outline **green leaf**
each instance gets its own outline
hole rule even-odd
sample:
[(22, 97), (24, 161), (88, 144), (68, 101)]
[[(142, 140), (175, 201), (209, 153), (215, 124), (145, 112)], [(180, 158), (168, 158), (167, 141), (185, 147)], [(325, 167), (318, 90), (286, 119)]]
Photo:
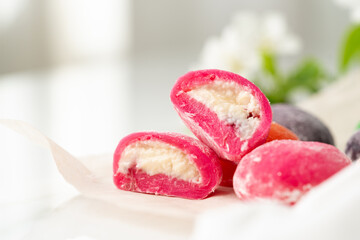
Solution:
[(319, 62), (314, 59), (305, 59), (291, 72), (287, 80), (288, 88), (289, 90), (298, 87), (302, 87), (311, 91), (311, 92), (315, 92), (319, 90), (323, 81), (328, 81), (330, 78), (326, 73), (324, 69)]
[[(262, 52), (262, 66), (264, 73), (268, 74), (271, 78), (277, 90), (282, 89), (284, 84), (284, 80), (282, 76), (279, 72), (278, 70), (278, 66), (275, 55), (269, 52)], [(277, 99), (282, 99), (281, 95), (280, 97), (273, 96)], [(275, 100), (278, 101), (282, 101), (280, 100)]]
[(340, 58), (339, 67), (341, 72), (345, 72), (347, 70), (351, 63), (355, 61), (359, 61), (360, 63), (360, 24), (359, 24), (352, 26), (348, 31), (343, 42), (343, 43), (340, 54)]
[(274, 54), (263, 52), (262, 57), (262, 65), (264, 72), (265, 72), (273, 76), (277, 76), (278, 73), (277, 68), (277, 63)]
[(265, 94), (271, 103), (286, 102), (289, 100), (289, 96), (292, 91), (297, 88), (301, 87), (301, 88), (309, 90), (309, 92), (315, 92), (319, 90), (322, 85), (323, 81), (328, 81), (330, 78), (326, 73), (324, 69), (319, 62), (314, 59), (305, 59), (287, 76), (284, 75), (279, 71), (275, 55), (264, 52), (262, 55), (262, 69), (264, 73), (268, 75), (273, 82), (274, 87), (270, 89), (263, 88), (261, 77), (257, 81), (259, 87), (264, 90)]
[(360, 130), (360, 122), (359, 122), (356, 128), (356, 130)]
[(278, 103), (286, 102), (286, 92), (282, 91), (276, 91), (266, 94), (267, 97), (271, 104)]

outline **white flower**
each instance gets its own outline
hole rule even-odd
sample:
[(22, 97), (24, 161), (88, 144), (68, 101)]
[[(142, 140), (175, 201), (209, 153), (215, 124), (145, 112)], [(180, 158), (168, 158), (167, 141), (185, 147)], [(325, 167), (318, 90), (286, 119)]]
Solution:
[(220, 37), (209, 38), (204, 47), (199, 64), (196, 68), (216, 68), (234, 72), (251, 79), (261, 68), (261, 57), (264, 52), (270, 53), (276, 55), (286, 55), (298, 53), (300, 49), (300, 42), (298, 38), (288, 32), (286, 21), (282, 15), (275, 13), (259, 15), (249, 12), (241, 12), (234, 17), (232, 22), (223, 31)]
[(343, 7), (351, 9), (350, 10), (350, 16), (352, 21), (356, 23), (360, 23), (360, 0), (335, 0), (335, 2), (339, 5)]
[(300, 49), (300, 41), (298, 37), (288, 32), (286, 21), (282, 15), (273, 13), (274, 14), (269, 14), (264, 16), (263, 21), (262, 32), (261, 30), (262, 35), (260, 41), (260, 50), (267, 51), (273, 53), (277, 55), (291, 55), (299, 53)]

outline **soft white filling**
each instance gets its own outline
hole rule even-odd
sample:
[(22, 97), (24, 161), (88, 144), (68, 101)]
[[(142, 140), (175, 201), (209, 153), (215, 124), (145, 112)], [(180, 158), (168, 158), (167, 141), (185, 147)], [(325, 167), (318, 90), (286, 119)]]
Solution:
[(260, 106), (256, 98), (247, 91), (234, 82), (215, 80), (213, 83), (200, 86), (188, 92), (188, 94), (193, 98), (202, 103), (218, 115), (219, 119), (226, 122), (231, 125), (235, 125), (236, 129), (237, 129), (241, 139), (247, 139), (251, 137), (259, 125), (260, 119), (259, 120), (260, 112)]
[(129, 168), (135, 165), (136, 168), (142, 170), (150, 175), (161, 174), (191, 182), (200, 183), (201, 181), (201, 177), (199, 172), (195, 165), (182, 150), (164, 142), (147, 140), (149, 141), (139, 141), (129, 145), (125, 148), (121, 155), (118, 166), (118, 172), (126, 174)]

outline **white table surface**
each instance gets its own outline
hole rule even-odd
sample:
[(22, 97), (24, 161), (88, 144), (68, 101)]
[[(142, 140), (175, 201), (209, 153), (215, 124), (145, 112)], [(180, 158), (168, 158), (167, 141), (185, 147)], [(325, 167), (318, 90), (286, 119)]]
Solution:
[[(0, 118), (6, 118), (22, 120), (31, 124), (71, 153), (77, 156), (112, 153), (121, 138), (132, 131), (151, 129), (183, 129), (177, 117), (168, 98), (172, 84), (176, 79), (167, 80), (164, 74), (156, 77), (156, 66), (143, 62), (143, 66), (153, 67), (155, 75), (151, 77), (144, 76), (150, 69), (139, 71), (125, 61), (122, 62), (100, 63), (64, 67), (51, 70), (21, 73), (0, 76)], [(50, 233), (54, 235), (53, 239), (64, 239), (85, 236), (90, 232), (90, 237), (97, 239), (118, 239), (117, 232), (134, 239), (143, 239), (145, 235), (162, 239), (173, 239), (182, 238), (190, 234), (192, 223), (187, 220), (173, 219), (165, 226), (160, 225), (164, 222), (164, 216), (150, 216), (134, 215), (125, 209), (114, 211), (105, 203), (80, 196), (73, 187), (66, 183), (58, 172), (49, 152), (30, 143), (22, 137), (0, 126), (0, 212), (0, 239), (7, 239), (39, 239), (48, 239)], [(150, 106), (154, 106), (152, 111)]]

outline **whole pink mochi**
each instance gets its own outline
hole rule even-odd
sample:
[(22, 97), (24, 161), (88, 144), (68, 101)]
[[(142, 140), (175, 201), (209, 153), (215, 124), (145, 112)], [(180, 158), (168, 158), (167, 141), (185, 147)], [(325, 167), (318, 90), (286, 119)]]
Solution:
[(245, 156), (239, 164), (235, 172), (233, 180), (235, 192), (239, 198), (244, 200), (253, 199), (273, 199), (291, 205), (296, 203), (304, 194), (342, 169), (352, 162), (346, 156), (335, 147), (324, 143), (286, 140), (276, 140), (265, 144), (257, 148)]
[[(221, 167), (216, 153), (198, 140), (181, 134), (173, 133), (141, 132), (137, 132), (129, 135), (122, 139), (118, 145), (114, 153), (113, 170), (114, 173), (113, 178), (115, 185), (122, 190), (138, 192), (159, 195), (179, 197), (189, 199), (202, 199), (206, 197), (215, 190), (221, 181), (222, 177)], [(143, 152), (145, 155), (155, 151), (151, 156), (151, 160), (148, 166), (156, 164), (156, 160), (166, 159), (166, 160), (160, 163), (159, 167), (170, 166), (171, 171), (176, 171), (175, 167), (186, 168), (183, 163), (171, 162), (172, 155), (167, 163), (166, 152), (164, 149), (156, 149), (156, 143), (163, 143), (171, 149), (179, 150), (183, 153), (182, 157), (187, 158), (199, 174), (196, 182), (182, 179), (179, 177), (170, 176), (166, 173), (150, 173), (140, 167), (141, 163), (141, 159), (140, 149), (135, 147), (145, 143)], [(135, 146), (130, 157), (130, 161), (125, 164), (126, 169), (121, 171), (120, 165), (124, 158), (123, 154), (126, 150), (128, 146)]]
[[(268, 100), (262, 92), (253, 83), (238, 75), (230, 72), (219, 70), (200, 70), (190, 72), (179, 78), (172, 89), (170, 97), (175, 109), (184, 122), (194, 135), (211, 148), (222, 158), (238, 163), (244, 155), (265, 142), (268, 135), (272, 118), (272, 111)], [(192, 95), (193, 90), (200, 89), (204, 86), (211, 89), (211, 85), (221, 87), (221, 84), (239, 89), (234, 96), (220, 96), (222, 105), (218, 106), (214, 103), (214, 109), (223, 109), (225, 115), (222, 120), (217, 113), (207, 105), (214, 102), (213, 99), (201, 102)], [(252, 99), (248, 105), (234, 104), (230, 107), (226, 108), (230, 104), (239, 96), (244, 93), (247, 94), (243, 99)], [(234, 118), (230, 115), (226, 118), (226, 114), (240, 108), (243, 113), (243, 119), (238, 119)], [(206, 96), (207, 93), (203, 91), (201, 97)], [(222, 92), (227, 94), (226, 89)], [(247, 132), (246, 136), (242, 136)]]

